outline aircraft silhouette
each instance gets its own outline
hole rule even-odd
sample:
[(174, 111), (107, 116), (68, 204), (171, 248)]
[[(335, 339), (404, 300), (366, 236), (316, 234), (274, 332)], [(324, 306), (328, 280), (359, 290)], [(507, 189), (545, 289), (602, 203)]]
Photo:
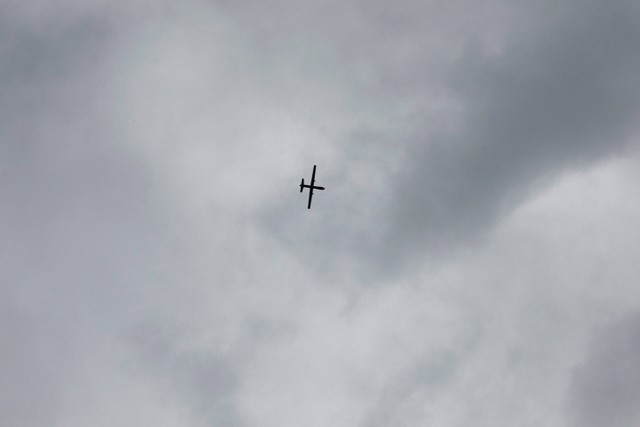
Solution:
[(317, 190), (323, 190), (326, 188), (319, 186), (314, 186), (315, 180), (316, 165), (314, 165), (312, 174), (311, 183), (310, 185), (305, 185), (303, 177), (300, 186), (300, 192), (302, 193), (304, 188), (309, 188), (308, 209), (310, 209), (314, 189)]

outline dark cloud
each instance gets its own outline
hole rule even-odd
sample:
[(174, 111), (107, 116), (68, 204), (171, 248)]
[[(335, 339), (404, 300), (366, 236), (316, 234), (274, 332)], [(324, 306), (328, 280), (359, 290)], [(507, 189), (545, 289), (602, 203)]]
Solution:
[(501, 54), (485, 54), (479, 46), (470, 45), (466, 53), (452, 69), (451, 88), (464, 102), (464, 113), (453, 134), (429, 134), (416, 137), (410, 158), (393, 191), (393, 196), (387, 208), (377, 258), (389, 266), (397, 265), (415, 250), (426, 250), (429, 255), (436, 255), (444, 248), (455, 247), (479, 236), (539, 187), (566, 168), (581, 166), (618, 152), (628, 140), (640, 110), (640, 92), (635, 82), (640, 70), (640, 50), (636, 41), (640, 36), (636, 20), (638, 4), (626, 1), (616, 1), (603, 4), (599, 2), (549, 4), (527, 17), (533, 21), (522, 26), (534, 29), (515, 34)]
[[(462, 18), (459, 2), (447, 8), (433, 4), (433, 14), (414, 6), (387, 8), (380, 2), (369, 8), (348, 5), (352, 26), (340, 19), (325, 21), (334, 31), (321, 37), (312, 23), (305, 27), (302, 36), (325, 60), (319, 69), (301, 69), (314, 79), (313, 86), (331, 92), (337, 82), (350, 81), (342, 87), (347, 117), (353, 117), (353, 127), (338, 137), (350, 140), (336, 145), (344, 155), (320, 166), (323, 181), (333, 191), (321, 194), (325, 211), (309, 231), (297, 228), (309, 215), (291, 217), (287, 212), (296, 195), (276, 200), (265, 210), (264, 225), (310, 263), (325, 258), (334, 265), (340, 259), (359, 260), (351, 265), (368, 283), (400, 273), (403, 268), (448, 256), (452, 250), (478, 243), (502, 218), (566, 170), (584, 167), (617, 154), (628, 145), (640, 107), (640, 93), (635, 82), (640, 69), (639, 31), (635, 21), (638, 6), (630, 1), (598, 2), (563, 2), (535, 4), (493, 2), (470, 10), (478, 19)], [(306, 57), (297, 48), (273, 42), (283, 61), (298, 71)], [(288, 29), (294, 27), (291, 13), (278, 17)], [(317, 157), (315, 146), (304, 147), (311, 157)], [(300, 235), (309, 235), (314, 245)]]

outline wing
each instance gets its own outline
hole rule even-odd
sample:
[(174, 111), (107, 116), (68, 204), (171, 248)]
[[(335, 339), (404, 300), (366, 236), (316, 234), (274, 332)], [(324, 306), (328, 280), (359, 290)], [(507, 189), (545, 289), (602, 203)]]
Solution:
[(313, 189), (312, 186), (309, 190), (308, 207), (309, 210), (311, 206), (312, 197), (313, 193)]

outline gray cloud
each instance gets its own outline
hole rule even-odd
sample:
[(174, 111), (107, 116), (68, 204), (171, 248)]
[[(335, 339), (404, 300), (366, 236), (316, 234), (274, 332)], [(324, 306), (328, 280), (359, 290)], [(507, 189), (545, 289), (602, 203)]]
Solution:
[[(14, 308), (15, 300), (5, 291), (5, 297), (0, 308), (2, 326), (0, 330), (0, 339), (3, 344), (3, 351), (0, 357), (0, 374), (2, 378), (0, 385), (0, 396), (2, 400), (0, 407), (0, 422), (7, 425), (42, 426), (49, 424), (59, 414), (59, 375), (63, 372), (69, 372), (64, 350), (65, 344), (56, 328), (43, 328), (41, 320), (35, 314), (25, 315)], [(51, 363), (57, 366), (56, 372), (50, 369)]]
[(609, 326), (606, 331), (594, 335), (588, 359), (575, 371), (571, 385), (569, 402), (576, 426), (593, 427), (606, 426), (619, 427), (636, 426), (640, 420), (640, 366), (638, 362), (640, 351), (640, 315), (629, 315)]
[(161, 327), (162, 321), (138, 326), (129, 338), (137, 356), (129, 366), (136, 372), (142, 372), (160, 387), (172, 390), (170, 394), (179, 396), (190, 407), (194, 409), (194, 423), (208, 425), (212, 423), (233, 426), (243, 426), (235, 404), (238, 375), (241, 371), (239, 361), (228, 355), (209, 354), (204, 351), (191, 351), (175, 348), (182, 341), (181, 337), (169, 332), (172, 328), (167, 326)]
[[(0, 252), (2, 260), (2, 316), (1, 329), (3, 353), (0, 416), (3, 425), (38, 426), (52, 425), (69, 418), (69, 395), (79, 402), (76, 378), (90, 364), (107, 366), (113, 355), (95, 355), (107, 339), (124, 324), (135, 303), (133, 296), (158, 272), (165, 246), (156, 237), (166, 216), (153, 214), (163, 204), (147, 166), (124, 149), (118, 127), (105, 100), (108, 96), (110, 55), (114, 46), (112, 16), (99, 7), (66, 4), (67, 13), (49, 10), (46, 5), (33, 2), (26, 6), (13, 8), (3, 4), (0, 84), (2, 88), (0, 123), (2, 130), (0, 146)], [(84, 380), (99, 382), (101, 371), (95, 368)]]
[[(636, 306), (633, 233), (637, 226), (632, 166), (609, 165), (614, 174), (576, 175), (574, 188), (557, 178), (624, 152), (638, 109), (636, 29), (633, 2), (531, 4), (448, 0), (424, 2), (206, 2), (113, 4), (69, 1), (1, 5), (0, 133), (0, 340), (0, 423), (20, 426), (181, 425), (293, 426), (304, 425), (557, 425), (566, 415), (556, 406), (597, 314)], [(604, 386), (622, 389), (628, 400), (598, 401), (605, 411), (635, 402), (627, 383), (612, 381), (601, 361), (632, 350), (620, 344), (620, 351), (593, 357), (573, 379), (573, 412), (579, 422)], [(309, 212), (295, 186), (315, 162), (326, 189)], [(611, 294), (596, 292), (592, 275), (612, 284)], [(477, 252), (456, 251), (473, 245)]]

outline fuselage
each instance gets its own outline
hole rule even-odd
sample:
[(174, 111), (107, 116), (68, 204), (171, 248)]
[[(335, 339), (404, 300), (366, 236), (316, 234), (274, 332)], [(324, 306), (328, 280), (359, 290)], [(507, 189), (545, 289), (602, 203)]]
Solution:
[(309, 209), (310, 209), (313, 192), (313, 190), (323, 190), (326, 188), (319, 186), (315, 186), (315, 179), (316, 165), (314, 165), (312, 174), (311, 183), (309, 184), (305, 184), (304, 182), (304, 178), (302, 178), (302, 180), (300, 184), (300, 192), (302, 192), (304, 188), (309, 188), (308, 210)]

